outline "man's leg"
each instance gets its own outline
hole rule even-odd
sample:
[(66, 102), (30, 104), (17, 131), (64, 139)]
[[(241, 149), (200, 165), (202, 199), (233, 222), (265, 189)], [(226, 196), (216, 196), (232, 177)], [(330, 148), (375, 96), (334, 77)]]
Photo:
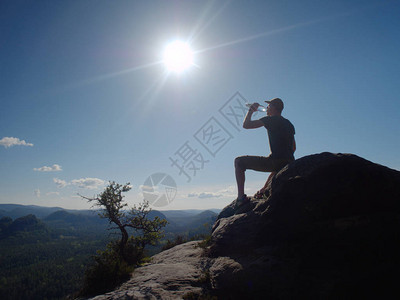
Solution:
[(258, 191), (257, 194), (264, 194), (267, 189), (268, 185), (271, 183), (272, 179), (286, 164), (290, 163), (290, 161), (284, 160), (274, 160), (270, 162), (272, 163), (271, 164), (275, 170), (276, 171), (271, 171), (271, 172), (263, 188)]
[(238, 191), (238, 199), (242, 199), (245, 195), (244, 191), (245, 179), (245, 170), (249, 169), (257, 171), (267, 172), (271, 171), (270, 162), (269, 164), (270, 159), (268, 157), (256, 156), (240, 156), (235, 159), (235, 173)]
[(240, 164), (240, 157), (237, 157), (235, 160), (235, 173), (238, 191), (238, 199), (242, 199), (244, 195), (245, 174), (245, 170)]

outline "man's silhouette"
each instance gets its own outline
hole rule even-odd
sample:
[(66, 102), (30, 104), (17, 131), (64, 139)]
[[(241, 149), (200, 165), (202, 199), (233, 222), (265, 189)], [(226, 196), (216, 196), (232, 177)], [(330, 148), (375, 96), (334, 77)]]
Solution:
[(290, 121), (281, 116), (282, 111), (284, 107), (283, 101), (279, 98), (275, 98), (264, 102), (268, 103), (267, 110), (267, 116), (257, 120), (251, 120), (252, 114), (258, 109), (259, 104), (255, 103), (250, 106), (243, 123), (243, 128), (247, 129), (251, 129), (263, 127), (267, 128), (271, 153), (268, 157), (260, 156), (240, 156), (235, 159), (235, 172), (238, 190), (237, 204), (240, 205), (249, 200), (244, 193), (245, 171), (248, 169), (265, 172), (271, 172), (263, 188), (257, 194), (263, 194), (272, 178), (277, 172), (290, 162), (294, 160), (294, 153), (296, 149), (296, 145), (294, 137), (295, 129)]

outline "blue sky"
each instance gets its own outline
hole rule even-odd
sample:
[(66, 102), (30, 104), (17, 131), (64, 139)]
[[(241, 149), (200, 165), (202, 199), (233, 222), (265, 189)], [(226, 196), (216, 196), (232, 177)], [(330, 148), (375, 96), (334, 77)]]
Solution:
[[(296, 127), (297, 158), (323, 151), (353, 153), (372, 161), (399, 170), (400, 94), (400, 1), (102, 1), (0, 1), (0, 179), (0, 203), (12, 203), (81, 208), (90, 207), (77, 193), (90, 197), (100, 193), (109, 180), (132, 184), (132, 190), (125, 196), (130, 205), (143, 200), (142, 188), (147, 178), (156, 173), (168, 173), (176, 182), (177, 194), (171, 203), (160, 209), (221, 208), (234, 200), (236, 193), (233, 160), (238, 155), (269, 155), (269, 146), (265, 129), (237, 130), (226, 116), (226, 110), (238, 99), (249, 102), (260, 102), (278, 96), (285, 102), (284, 114)], [(182, 74), (168, 73), (161, 61), (165, 45), (177, 39), (189, 42), (194, 52), (195, 65)], [(263, 184), (269, 174), (247, 171), (246, 192), (253, 195)], [(213, 145), (206, 135), (207, 129), (220, 130)]]

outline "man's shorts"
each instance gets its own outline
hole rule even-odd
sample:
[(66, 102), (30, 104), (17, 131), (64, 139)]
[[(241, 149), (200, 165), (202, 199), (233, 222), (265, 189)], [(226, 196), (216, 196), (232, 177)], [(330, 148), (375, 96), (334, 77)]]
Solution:
[(245, 170), (250, 169), (257, 171), (266, 172), (277, 172), (293, 160), (271, 158), (270, 156), (266, 157), (262, 156), (240, 156), (235, 159), (235, 165), (241, 169)]

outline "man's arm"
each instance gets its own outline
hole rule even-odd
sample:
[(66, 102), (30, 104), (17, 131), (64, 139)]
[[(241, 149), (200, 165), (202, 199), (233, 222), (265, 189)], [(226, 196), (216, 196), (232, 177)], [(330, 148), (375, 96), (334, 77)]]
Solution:
[(247, 129), (251, 129), (258, 128), (264, 126), (264, 123), (260, 120), (251, 120), (252, 115), (254, 111), (256, 111), (259, 105), (258, 103), (254, 103), (249, 109), (249, 110), (247, 113), (243, 123), (243, 128)]

